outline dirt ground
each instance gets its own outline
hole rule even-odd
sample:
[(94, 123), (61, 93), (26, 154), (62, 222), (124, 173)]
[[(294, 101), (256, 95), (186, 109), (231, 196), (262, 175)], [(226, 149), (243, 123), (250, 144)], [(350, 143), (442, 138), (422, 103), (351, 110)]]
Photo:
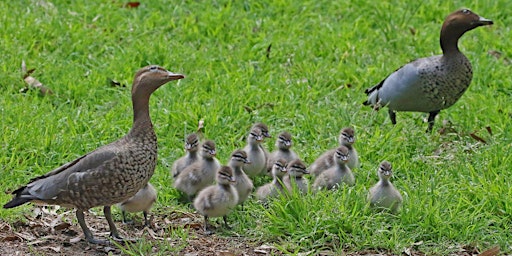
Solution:
[[(147, 241), (151, 241), (151, 248), (140, 246), (133, 242), (131, 251), (140, 250), (141, 254), (153, 254), (195, 256), (209, 255), (222, 256), (245, 255), (283, 255), (274, 246), (240, 237), (230, 237), (214, 235), (205, 235), (202, 230), (203, 217), (199, 215), (187, 212), (172, 211), (167, 214), (157, 214), (151, 216), (151, 227), (144, 227), (142, 218), (138, 216), (134, 224), (124, 224), (120, 222), (116, 224), (122, 236), (131, 239), (144, 237)], [(77, 256), (88, 255), (120, 255), (125, 254), (121, 248), (115, 245), (105, 246), (91, 245), (84, 241), (82, 231), (76, 222), (74, 211), (65, 211), (59, 210), (55, 207), (34, 207), (34, 213), (24, 216), (25, 220), (12, 223), (0, 221), (0, 255), (73, 255)], [(107, 223), (103, 215), (90, 212), (86, 215), (86, 221), (89, 227), (97, 238), (106, 239), (109, 235)], [(480, 254), (473, 248), (462, 248), (459, 252), (452, 255), (497, 255), (496, 251), (490, 254)], [(183, 236), (186, 240), (182, 239), (179, 234), (173, 234), (172, 229), (179, 227), (188, 227), (189, 233)], [(385, 252), (366, 251), (366, 252), (351, 253), (345, 255), (390, 255)], [(323, 255), (328, 256), (336, 254), (328, 251), (300, 253), (300, 256), (313, 255)], [(425, 255), (413, 250), (406, 250), (402, 255)]]

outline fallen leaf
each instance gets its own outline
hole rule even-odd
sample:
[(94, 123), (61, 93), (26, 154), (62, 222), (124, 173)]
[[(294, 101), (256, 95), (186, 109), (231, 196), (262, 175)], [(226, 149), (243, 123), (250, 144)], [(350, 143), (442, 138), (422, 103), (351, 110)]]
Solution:
[(68, 241), (71, 243), (76, 243), (81, 241), (81, 237), (79, 236), (74, 238), (73, 238)]
[(500, 247), (499, 246), (495, 246), (495, 247), (489, 249), (477, 255), (480, 256), (493, 256), (498, 255), (500, 251)]
[[(40, 81), (30, 75), (35, 71), (35, 69), (31, 69), (27, 71), (26, 63), (23, 59), (22, 62), (21, 69), (24, 74), (23, 77), (24, 81), (29, 85), (27, 86), (34, 88), (39, 89), (41, 94), (44, 95), (50, 95), (54, 93), (47, 87), (43, 85)], [(28, 88), (23, 88), (19, 90), (21, 91), (19, 92), (26, 92)]]
[(416, 29), (412, 27), (409, 27), (409, 30), (412, 35), (416, 35)]
[(488, 133), (492, 136), (493, 134), (490, 126), (486, 126), (486, 129)]
[(124, 7), (129, 8), (135, 8), (139, 7), (140, 3), (141, 2), (129, 2), (125, 4)]
[(476, 140), (485, 144), (487, 143), (484, 139), (480, 137), (475, 134), (476, 132), (476, 131), (472, 133), (470, 133), (470, 135), (471, 137)]
[(272, 44), (269, 44), (269, 45), (266, 50), (266, 58), (269, 59), (270, 59), (270, 55), (272, 46)]
[(229, 251), (218, 251), (216, 254), (216, 255), (221, 256), (235, 256), (235, 254)]
[(13, 235), (7, 235), (7, 236), (0, 238), (0, 241), (23, 241), (19, 236)]

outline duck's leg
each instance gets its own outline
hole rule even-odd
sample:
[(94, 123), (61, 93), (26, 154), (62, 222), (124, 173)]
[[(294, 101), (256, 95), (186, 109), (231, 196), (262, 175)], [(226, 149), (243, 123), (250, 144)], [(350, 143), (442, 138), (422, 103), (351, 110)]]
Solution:
[(204, 219), (204, 231), (205, 235), (209, 235), (213, 233), (213, 231), (208, 228), (208, 218), (205, 214)]
[(150, 221), (148, 219), (148, 213), (147, 211), (143, 211), (144, 219), (145, 226), (150, 227)]
[(441, 111), (432, 111), (434, 112), (430, 112), (428, 118), (428, 127), (426, 131), (428, 133), (432, 131), (433, 129), (434, 124), (435, 122), (435, 118), (439, 113)]
[(223, 216), (223, 220), (224, 222), (225, 228), (229, 229), (232, 228), (228, 225), (227, 220), (227, 216)]
[(389, 109), (388, 110), (389, 116), (391, 121), (393, 125), (396, 125), (396, 114), (393, 110)]
[(104, 212), (105, 217), (108, 223), (110, 231), (110, 235), (114, 240), (119, 241), (123, 241), (123, 238), (120, 236), (118, 231), (115, 225), (111, 215), (111, 206), (104, 206), (103, 210)]
[(92, 244), (108, 245), (110, 243), (109, 242), (105, 240), (101, 240), (95, 239), (92, 233), (88, 227), (87, 226), (85, 222), (84, 214), (82, 210), (77, 209), (76, 214), (77, 219), (79, 224), (82, 229), (83, 230), (86, 241)]

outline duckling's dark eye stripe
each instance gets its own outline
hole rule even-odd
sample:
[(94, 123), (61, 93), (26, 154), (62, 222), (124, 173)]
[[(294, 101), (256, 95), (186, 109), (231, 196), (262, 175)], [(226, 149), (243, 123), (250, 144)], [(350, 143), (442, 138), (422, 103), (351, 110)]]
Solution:
[(250, 132), (252, 133), (249, 134), (255, 137), (257, 137), (259, 135), (255, 133)]

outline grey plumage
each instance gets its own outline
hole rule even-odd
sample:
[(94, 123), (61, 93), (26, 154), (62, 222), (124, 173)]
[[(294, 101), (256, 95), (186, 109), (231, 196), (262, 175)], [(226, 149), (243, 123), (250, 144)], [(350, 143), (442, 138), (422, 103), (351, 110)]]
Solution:
[(339, 146), (336, 150), (333, 156), (335, 160), (336, 164), (323, 172), (317, 176), (312, 186), (314, 190), (325, 189), (332, 189), (337, 188), (344, 183), (352, 187), (355, 183), (355, 179), (353, 174), (349, 167), (346, 164), (349, 158), (349, 150), (344, 146)]
[(179, 190), (185, 193), (190, 199), (204, 188), (214, 183), (216, 172), (221, 166), (219, 161), (215, 158), (216, 154), (216, 147), (214, 141), (208, 140), (201, 145), (201, 158), (200, 160), (185, 168), (176, 178), (174, 182), (174, 187)]
[(287, 164), (287, 174), (283, 177), (283, 182), (289, 192), (293, 192), (294, 190), (298, 190), (299, 192), (304, 194), (308, 192), (308, 180), (302, 176), (311, 173), (307, 169), (305, 164), (299, 159), (295, 159)]
[(235, 150), (231, 155), (231, 157), (229, 161), (228, 166), (232, 168), (234, 175), (235, 179), (234, 186), (237, 191), (238, 195), (238, 204), (242, 204), (248, 198), (254, 187), (252, 180), (246, 175), (242, 168), (245, 164), (252, 164), (248, 159), (246, 151), (240, 150)]
[(245, 165), (243, 168), (244, 172), (250, 177), (254, 177), (263, 173), (266, 167), (267, 155), (261, 144), (263, 140), (264, 135), (261, 129), (257, 127), (253, 127), (247, 137), (247, 145), (242, 149), (246, 152), (251, 163), (250, 165)]
[[(348, 162), (345, 164), (351, 169), (357, 168), (360, 165), (357, 151), (353, 145), (355, 141), (355, 132), (353, 128), (349, 127), (344, 127), (346, 128), (341, 129), (338, 139), (340, 146), (345, 146), (349, 151), (349, 155)], [(336, 148), (324, 152), (320, 157), (318, 157), (310, 167), (311, 173), (314, 176), (318, 176), (322, 172), (335, 165), (335, 160), (332, 156), (336, 153)]]
[(171, 173), (173, 178), (176, 178), (181, 172), (184, 169), (199, 159), (198, 149), (199, 147), (199, 138), (197, 134), (193, 133), (188, 135), (185, 141), (185, 145), (186, 155), (181, 157), (174, 162), (171, 169)]
[(370, 188), (367, 199), (372, 207), (389, 209), (393, 213), (397, 213), (401, 207), (403, 199), (400, 193), (389, 180), (392, 175), (392, 167), (390, 163), (384, 160), (380, 165), (378, 169), (379, 182), (371, 188)]
[(149, 114), (149, 98), (154, 91), (167, 82), (184, 78), (183, 75), (172, 73), (159, 66), (148, 66), (139, 70), (135, 76), (132, 89), (133, 116), (133, 126), (126, 136), (110, 144), (103, 146), (60, 167), (44, 175), (34, 178), (26, 185), (14, 191), (14, 198), (3, 207), (12, 208), (30, 201), (41, 201), (48, 204), (53, 204), (75, 208), (78, 221), (88, 242), (104, 244), (109, 242), (95, 239), (85, 223), (83, 212), (93, 207), (104, 206), (104, 213), (110, 228), (111, 234), (114, 238), (120, 238), (112, 219), (110, 206), (128, 199), (148, 183), (155, 169), (157, 157), (157, 140)]
[(265, 202), (269, 198), (275, 197), (285, 192), (284, 184), (282, 180), (287, 172), (286, 166), (287, 162), (283, 159), (278, 159), (273, 166), (272, 172), (273, 180), (269, 183), (265, 184), (257, 189), (256, 196), (260, 201)]
[(228, 227), (226, 216), (228, 214), (234, 209), (238, 201), (238, 195), (236, 190), (233, 185), (236, 180), (233, 174), (233, 170), (228, 166), (223, 166), (218, 169), (216, 178), (217, 184), (209, 186), (204, 189), (198, 194), (193, 203), (194, 207), (200, 214), (204, 216), (204, 230), (206, 234), (212, 233), (211, 232), (208, 227), (208, 217), (223, 217), (225, 226)]
[(155, 188), (150, 183), (146, 183), (148, 184), (142, 188), (136, 194), (125, 201), (116, 205), (121, 209), (124, 223), (127, 223), (126, 212), (133, 213), (139, 212), (143, 212), (145, 226), (149, 226), (150, 224), (148, 217), (149, 211), (153, 205), (156, 201), (157, 197), (157, 192)]
[(276, 141), (275, 145), (276, 149), (270, 153), (267, 162), (267, 172), (270, 173), (274, 162), (279, 159), (284, 159), (288, 163), (299, 158), (298, 154), (291, 148), (293, 143), (292, 142), (292, 136), (289, 132), (285, 131), (279, 134)]
[(460, 51), (458, 47), (458, 40), (464, 33), (480, 26), (493, 24), (493, 22), (481, 17), (467, 9), (463, 9), (454, 12), (447, 16), (441, 28), (440, 42), (443, 54), (419, 59), (409, 63), (394, 72), (375, 86), (364, 91), (369, 97), (363, 104), (370, 105), (376, 110), (387, 105), (390, 118), (393, 124), (397, 124), (395, 111), (429, 112), (428, 120), (429, 124), (427, 132), (432, 130), (436, 116), (440, 111), (449, 107), (459, 100), (471, 83), (473, 73), (470, 61)]

